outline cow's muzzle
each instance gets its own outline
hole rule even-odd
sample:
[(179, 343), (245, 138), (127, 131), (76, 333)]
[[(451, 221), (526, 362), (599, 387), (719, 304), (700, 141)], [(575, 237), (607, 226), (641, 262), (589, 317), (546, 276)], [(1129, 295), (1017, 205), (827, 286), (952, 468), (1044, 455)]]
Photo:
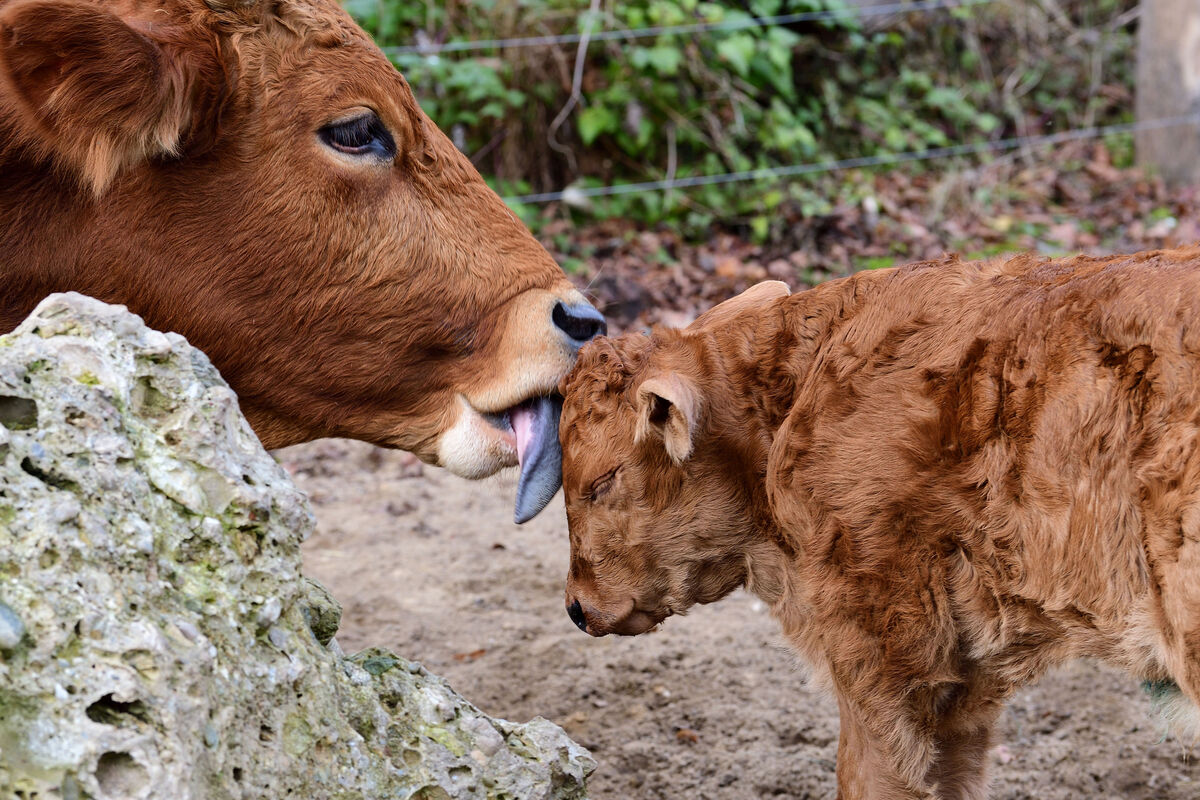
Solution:
[(577, 349), (593, 338), (606, 334), (607, 324), (600, 312), (587, 303), (568, 304), (560, 300), (553, 308), (551, 315), (553, 324), (566, 335)]

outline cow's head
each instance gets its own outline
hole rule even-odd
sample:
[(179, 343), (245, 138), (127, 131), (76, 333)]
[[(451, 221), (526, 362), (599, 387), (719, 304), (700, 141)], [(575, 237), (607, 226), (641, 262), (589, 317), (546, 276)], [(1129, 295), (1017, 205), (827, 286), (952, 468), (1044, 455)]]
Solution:
[(570, 533), (571, 555), (566, 594), (568, 612), (575, 624), (592, 635), (642, 633), (697, 603), (715, 602), (746, 582), (748, 548), (755, 537), (762, 510), (756, 487), (765, 444), (739, 426), (749, 401), (730, 386), (718, 352), (724, 335), (736, 331), (739, 315), (787, 292), (785, 285), (770, 281), (712, 309), (685, 330), (666, 330), (599, 339), (584, 347), (574, 371), (563, 381), (564, 406), (560, 433), (563, 452), (563, 482)]
[(0, 277), (10, 297), (0, 300), (0, 323), (52, 291), (73, 289), (128, 306), (154, 326), (179, 331), (209, 355), (239, 395), (245, 413), (267, 448), (328, 436), (347, 436), (407, 450), (466, 477), (479, 478), (526, 457), (558, 467), (538, 446), (556, 447), (553, 403), (530, 401), (552, 394), (581, 344), (603, 330), (603, 321), (465, 158), (422, 112), (404, 79), (333, 0), (0, 0)]

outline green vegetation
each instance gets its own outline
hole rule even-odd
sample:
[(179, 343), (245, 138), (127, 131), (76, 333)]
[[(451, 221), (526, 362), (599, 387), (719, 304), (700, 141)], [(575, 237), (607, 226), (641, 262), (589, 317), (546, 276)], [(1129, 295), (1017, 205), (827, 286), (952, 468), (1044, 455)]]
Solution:
[[(428, 112), (503, 194), (761, 169), (780, 165), (889, 154), (1126, 120), (1129, 116), (1134, 52), (1130, 14), (1135, 0), (1001, 0), (972, 8), (866, 19), (851, 17), (783, 26), (592, 43), (586, 51), (579, 102), (566, 116), (560, 113), (570, 102), (576, 44), (428, 55), (394, 56)], [(347, 7), (383, 46), (712, 22), (846, 7), (846, 0), (641, 0), (595, 3), (581, 14), (579, 0), (481, 0), (469, 3), (413, 3), (400, 0), (348, 0)], [(773, 182), (763, 181), (624, 195), (550, 209), (517, 204), (517, 210), (531, 225), (569, 213), (577, 221), (615, 216), (671, 225), (698, 234), (717, 221), (768, 240), (787, 219), (821, 214), (856, 191), (854, 175), (840, 174)], [(946, 169), (944, 164), (905, 166), (909, 170)]]

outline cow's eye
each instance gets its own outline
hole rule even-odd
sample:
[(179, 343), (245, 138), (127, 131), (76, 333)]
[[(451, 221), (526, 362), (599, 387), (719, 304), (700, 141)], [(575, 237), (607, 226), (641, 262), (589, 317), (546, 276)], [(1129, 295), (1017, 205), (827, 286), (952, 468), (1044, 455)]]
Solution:
[(389, 159), (393, 158), (396, 153), (395, 142), (390, 132), (375, 113), (366, 113), (347, 120), (332, 123), (320, 129), (319, 136), (326, 145), (333, 149), (346, 154), (358, 156), (372, 156)]
[(593, 481), (588, 492), (588, 498), (593, 501), (598, 499), (608, 492), (611, 488), (616, 475), (619, 468), (615, 468)]

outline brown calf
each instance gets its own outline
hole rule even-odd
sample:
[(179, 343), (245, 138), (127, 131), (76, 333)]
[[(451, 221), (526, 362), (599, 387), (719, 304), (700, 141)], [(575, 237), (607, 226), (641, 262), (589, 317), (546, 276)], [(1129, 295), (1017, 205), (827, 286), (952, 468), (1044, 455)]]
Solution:
[(1057, 663), (1080, 656), (1098, 657), (1172, 690), (1178, 709), (1193, 712), (1200, 695), (1200, 249), (1098, 259), (1040, 260), (1030, 256), (979, 264), (950, 259), (852, 276), (789, 297), (783, 284), (763, 284), (707, 313), (688, 328), (591, 342), (565, 384), (561, 434), (571, 554), (566, 603), (575, 623), (592, 635), (640, 633), (694, 604), (712, 602), (743, 585), (768, 603), (790, 641), (834, 690), (842, 713), (837, 782), (841, 798), (982, 798), (986, 795), (985, 758), (994, 722), (1007, 697)]
[[(11, 329), (49, 292), (73, 290), (126, 305), (154, 327), (181, 332), (209, 355), (238, 394), (244, 411), (267, 448), (328, 436), (347, 436), (405, 449), (467, 477), (482, 477), (518, 461), (547, 465), (544, 475), (524, 475), (523, 483), (557, 481), (556, 409), (545, 400), (571, 365), (577, 347), (601, 329), (603, 321), (464, 157), (421, 111), (404, 79), (334, 0), (0, 0), (0, 332)], [(551, 485), (533, 485), (528, 513)]]

